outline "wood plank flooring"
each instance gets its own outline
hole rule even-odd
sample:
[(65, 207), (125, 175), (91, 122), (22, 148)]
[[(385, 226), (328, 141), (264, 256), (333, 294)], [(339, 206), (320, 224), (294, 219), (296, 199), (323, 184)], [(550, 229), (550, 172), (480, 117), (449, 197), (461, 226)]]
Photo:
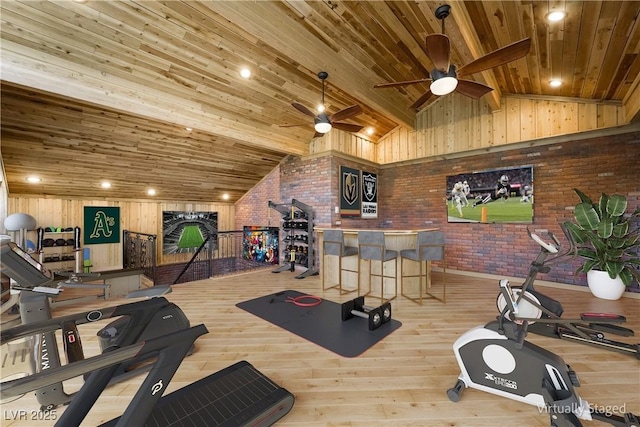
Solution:
[[(204, 323), (211, 332), (198, 339), (195, 353), (185, 359), (168, 388), (172, 391), (241, 360), (247, 360), (268, 377), (294, 394), (296, 399), (293, 409), (278, 425), (289, 426), (548, 426), (549, 419), (535, 407), (468, 388), (458, 403), (450, 402), (445, 391), (456, 382), (459, 370), (451, 345), (462, 332), (496, 318), (495, 300), (498, 290), (497, 280), (448, 273), (447, 304), (427, 300), (422, 307), (400, 296), (392, 302), (394, 318), (402, 322), (403, 326), (359, 357), (343, 358), (235, 307), (238, 302), (286, 289), (293, 289), (337, 302), (348, 300), (354, 295), (340, 296), (337, 290), (322, 291), (318, 276), (297, 280), (291, 272), (276, 274), (266, 270), (246, 274), (177, 285), (167, 298), (180, 306), (193, 324)], [(529, 340), (561, 356), (578, 374), (583, 385), (577, 390), (590, 404), (622, 406), (625, 411), (640, 414), (640, 362), (630, 356), (580, 344), (529, 334)], [(598, 300), (586, 292), (544, 287), (538, 287), (546, 294), (561, 301), (565, 309), (565, 317), (574, 316), (583, 311), (604, 311), (622, 314), (628, 318), (628, 327), (640, 332), (640, 300), (627, 298), (617, 301)], [(140, 384), (142, 378), (138, 377), (107, 388), (82, 425), (94, 426), (121, 414)], [(39, 407), (34, 397), (28, 395), (14, 402), (3, 404), (0, 424), (8, 426), (53, 426), (53, 421), (35, 421), (30, 417)], [(80, 326), (85, 353), (89, 355), (98, 354), (98, 344), (95, 332), (106, 323)], [(59, 308), (55, 314), (60, 315), (118, 303), (126, 300), (110, 300)], [(76, 379), (66, 382), (67, 392), (77, 389), (82, 381)], [(26, 411), (27, 420), (15, 420), (18, 410)], [(627, 342), (639, 342), (639, 337), (619, 338)], [(584, 422), (585, 426), (605, 425), (597, 422)], [(58, 415), (65, 409), (57, 408)], [(433, 277), (438, 282), (438, 272)]]

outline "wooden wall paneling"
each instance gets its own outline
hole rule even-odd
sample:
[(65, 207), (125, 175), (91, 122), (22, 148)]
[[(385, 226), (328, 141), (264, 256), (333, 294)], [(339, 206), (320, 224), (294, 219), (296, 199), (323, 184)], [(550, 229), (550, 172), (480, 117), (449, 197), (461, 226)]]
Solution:
[(398, 143), (396, 138), (394, 138), (390, 140), (388, 144), (385, 144), (384, 157), (383, 159), (385, 163), (393, 162), (393, 149), (394, 145)]
[(592, 130), (598, 128), (598, 121), (593, 118), (597, 118), (598, 110), (598, 104), (594, 103), (586, 103), (582, 102), (578, 104), (578, 128), (582, 131)]
[[(84, 235), (84, 206), (101, 206), (120, 207), (120, 229), (156, 235), (158, 243), (157, 263), (161, 264), (179, 262), (184, 262), (190, 258), (191, 254), (171, 255), (163, 256), (162, 251), (162, 212), (172, 210), (218, 212), (218, 230), (223, 231), (234, 230), (234, 208), (233, 204), (199, 203), (154, 203), (130, 201), (121, 201), (58, 199), (23, 197), (8, 197), (8, 214), (19, 212), (27, 213), (35, 217), (39, 227), (55, 226), (60, 227), (80, 226), (82, 230), (82, 239)], [(82, 245), (90, 248), (93, 271), (102, 271), (122, 268), (122, 240), (120, 244)], [(35, 242), (37, 235), (35, 231), (28, 232), (28, 238)]]
[(382, 164), (384, 159), (383, 160), (382, 154), (386, 145), (392, 143), (391, 141), (399, 137), (400, 128), (396, 127), (377, 142), (376, 149), (377, 152), (375, 156), (375, 162)]
[(618, 116), (622, 119), (624, 115), (620, 107), (615, 106), (613, 105), (603, 104), (598, 106), (597, 120), (598, 128), (609, 127), (615, 126), (619, 124)]
[[(516, 142), (521, 140), (521, 120), (506, 120), (506, 143), (511, 143)], [(509, 117), (521, 117), (520, 100), (515, 98), (504, 98), (504, 107), (506, 110), (506, 115)]]
[(552, 123), (553, 113), (551, 110), (551, 102), (547, 100), (544, 100), (536, 103), (536, 137), (540, 138), (552, 135)]
[(479, 147), (479, 144), (481, 140), (480, 129), (480, 121), (479, 117), (480, 113), (480, 102), (476, 101), (468, 104), (468, 139), (466, 143), (467, 150), (472, 150)]
[(437, 155), (441, 154), (445, 152), (445, 145), (447, 141), (447, 135), (446, 131), (447, 121), (446, 123), (447, 118), (446, 114), (445, 101), (443, 96), (437, 103), (435, 107), (436, 118), (437, 122), (433, 123), (435, 133), (434, 137), (431, 142), (433, 147), (432, 152), (428, 155)]
[(310, 143), (309, 148), (310, 146), (310, 154), (316, 154), (331, 150), (330, 149), (329, 141), (327, 139), (330, 134), (326, 136), (318, 138), (313, 138)]
[(520, 134), (521, 140), (528, 140), (535, 139), (536, 122), (536, 118), (535, 113), (534, 104), (532, 100), (524, 98), (518, 98), (519, 105), (520, 111)]
[(502, 145), (506, 143), (507, 137), (506, 133), (507, 131), (506, 127), (507, 125), (507, 113), (508, 113), (505, 100), (503, 98), (500, 110), (493, 112), (492, 117), (492, 139), (486, 142), (486, 146)]
[(439, 154), (442, 154), (456, 151), (456, 145), (455, 124), (456, 114), (455, 116), (456, 108), (456, 99), (459, 95), (454, 93), (454, 96), (445, 97), (442, 106), (444, 109), (443, 113), (445, 118), (444, 127), (445, 137), (443, 141), (444, 143), (441, 147)]
[(402, 157), (402, 149), (405, 145), (402, 140), (401, 138), (397, 138), (394, 142), (391, 147), (392, 149), (390, 155), (394, 162), (397, 158), (399, 161)]
[(361, 158), (366, 159), (370, 161), (375, 162), (377, 157), (377, 149), (378, 145), (373, 143), (373, 142), (366, 140), (362, 140), (362, 154)]
[(493, 141), (494, 137), (494, 117), (488, 104), (483, 104), (483, 114), (477, 117), (480, 122), (480, 132), (481, 136), (479, 142), (480, 145), (477, 148), (490, 146), (491, 141)]
[(623, 107), (616, 103), (603, 104), (565, 99), (528, 99), (512, 96), (502, 97), (502, 109), (492, 112), (484, 101), (477, 101), (455, 94), (454, 96), (444, 97), (417, 114), (415, 135), (416, 149), (412, 149), (410, 145), (405, 146), (400, 141), (400, 135), (394, 131), (378, 142), (378, 149), (382, 154), (377, 157), (380, 164), (448, 154), (554, 136), (570, 134), (595, 129), (625, 125)]
[(463, 151), (468, 149), (468, 145), (471, 138), (470, 130), (469, 129), (471, 117), (470, 111), (471, 107), (471, 103), (466, 100), (463, 102), (458, 102), (453, 105), (454, 109), (449, 112), (451, 125), (450, 126), (450, 139), (452, 147), (457, 151)]
[(409, 131), (408, 128), (400, 127), (398, 132), (401, 139), (406, 141), (407, 152), (406, 159), (413, 159), (418, 158), (417, 152), (417, 148), (415, 139), (413, 136), (414, 133)]
[[(426, 156), (427, 148), (426, 131), (413, 131), (411, 134), (416, 144), (416, 157), (421, 158)], [(420, 124), (425, 121), (425, 114), (418, 114), (416, 117), (416, 128), (422, 125)]]
[(359, 145), (360, 140), (361, 139), (354, 135), (347, 132), (346, 131), (343, 137), (345, 144), (348, 148), (348, 152), (352, 155), (357, 157), (360, 150), (359, 149), (360, 143)]
[(559, 118), (561, 121), (560, 125), (559, 134), (567, 134), (574, 133), (579, 131), (578, 122), (578, 108), (577, 103), (573, 102), (563, 102), (560, 108), (560, 113)]

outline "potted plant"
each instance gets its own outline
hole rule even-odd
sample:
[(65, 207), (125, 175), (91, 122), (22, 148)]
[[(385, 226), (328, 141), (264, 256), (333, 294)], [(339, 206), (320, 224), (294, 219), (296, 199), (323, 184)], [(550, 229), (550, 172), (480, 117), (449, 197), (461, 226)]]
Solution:
[[(640, 207), (626, 217), (627, 201), (625, 195), (615, 194), (609, 196), (602, 192), (598, 204), (594, 203), (589, 197), (578, 189), (574, 189), (581, 201), (575, 207), (574, 215), (575, 223), (568, 223), (568, 228), (577, 246), (577, 253), (584, 261), (575, 273), (582, 272), (587, 273), (587, 282), (591, 291), (595, 296), (606, 299), (617, 299), (621, 297), (625, 290), (634, 280), (640, 281), (640, 245), (639, 241), (640, 235)], [(598, 288), (596, 276), (605, 279), (610, 279), (613, 283), (605, 284), (603, 289)]]

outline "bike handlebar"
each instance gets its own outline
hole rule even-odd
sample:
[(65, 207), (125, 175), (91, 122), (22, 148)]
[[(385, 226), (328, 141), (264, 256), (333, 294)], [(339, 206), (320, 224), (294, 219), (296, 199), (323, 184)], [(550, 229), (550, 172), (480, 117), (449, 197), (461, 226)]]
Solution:
[[(527, 229), (529, 236), (543, 248), (550, 253), (558, 253), (558, 247), (550, 243), (543, 241), (541, 237)], [(554, 233), (548, 232), (549, 235), (559, 247), (559, 243), (553, 234)]]

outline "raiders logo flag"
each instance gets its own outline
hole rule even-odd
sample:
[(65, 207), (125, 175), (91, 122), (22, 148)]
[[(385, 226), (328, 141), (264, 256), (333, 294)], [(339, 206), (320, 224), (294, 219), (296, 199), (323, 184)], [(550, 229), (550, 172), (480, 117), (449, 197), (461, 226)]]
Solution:
[(361, 213), (360, 190), (360, 171), (355, 169), (349, 168), (345, 166), (340, 166), (340, 211), (341, 217), (359, 217)]
[(377, 174), (369, 172), (362, 171), (362, 192), (361, 215), (362, 218), (377, 218), (378, 216), (377, 206), (378, 206), (377, 200), (378, 196), (377, 185)]

